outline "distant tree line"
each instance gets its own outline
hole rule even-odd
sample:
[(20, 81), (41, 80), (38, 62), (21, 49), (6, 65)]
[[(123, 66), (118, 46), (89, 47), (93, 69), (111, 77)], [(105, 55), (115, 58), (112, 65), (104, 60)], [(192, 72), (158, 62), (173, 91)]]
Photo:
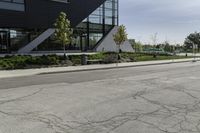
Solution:
[(176, 51), (177, 52), (182, 52), (184, 50), (184, 46), (179, 44), (173, 45), (171, 44), (167, 41), (163, 42), (165, 43), (160, 43), (155, 45), (147, 44), (143, 44), (140, 42), (135, 41), (135, 39), (130, 39), (129, 41), (132, 45), (132, 46), (136, 52), (140, 52), (144, 51), (148, 49), (154, 49), (161, 50), (165, 52), (170, 52), (172, 53)]
[(144, 51), (148, 49), (154, 49), (163, 50), (165, 52), (171, 52), (169, 53), (178, 52), (193, 52), (193, 50), (198, 51), (196, 52), (200, 52), (200, 32), (196, 32), (189, 34), (185, 39), (184, 44), (180, 45), (182, 44), (171, 44), (167, 41), (166, 41), (162, 43), (152, 45), (150, 44), (143, 44), (139, 41), (137, 41), (134, 39), (129, 39), (129, 41), (132, 45), (132, 46), (136, 52), (140, 52)]
[(200, 51), (200, 33), (199, 32), (195, 32), (193, 33), (192, 33), (186, 37), (184, 44), (184, 47), (185, 51), (190, 52), (194, 49), (198, 51), (199, 53)]

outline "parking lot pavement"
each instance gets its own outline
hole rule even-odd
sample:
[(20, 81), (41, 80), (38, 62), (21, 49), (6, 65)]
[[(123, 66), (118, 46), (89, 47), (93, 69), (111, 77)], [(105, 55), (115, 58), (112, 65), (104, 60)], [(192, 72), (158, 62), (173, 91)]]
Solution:
[(4, 86), (0, 88), (0, 133), (200, 133), (200, 92), (199, 88), (200, 84), (200, 63), (181, 63), (175, 64), (118, 69), (87, 72), (83, 72), (59, 74), (41, 75), (20, 78), (4, 79), (0, 79), (0, 84)]

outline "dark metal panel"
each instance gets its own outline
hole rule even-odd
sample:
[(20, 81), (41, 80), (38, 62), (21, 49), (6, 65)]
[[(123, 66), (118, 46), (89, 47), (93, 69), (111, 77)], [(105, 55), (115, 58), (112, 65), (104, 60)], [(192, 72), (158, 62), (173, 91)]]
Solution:
[(23, 28), (48, 28), (53, 27), (53, 23), (54, 23), (59, 13), (62, 11), (66, 12), (70, 20), (73, 27), (74, 27), (78, 24), (90, 14), (104, 2), (106, 1), (104, 0), (70, 0), (70, 3), (65, 4), (67, 3), (56, 2), (49, 0), (25, 0), (26, 6), (25, 12), (14, 11), (6, 10), (0, 10), (0, 28), (4, 27)]

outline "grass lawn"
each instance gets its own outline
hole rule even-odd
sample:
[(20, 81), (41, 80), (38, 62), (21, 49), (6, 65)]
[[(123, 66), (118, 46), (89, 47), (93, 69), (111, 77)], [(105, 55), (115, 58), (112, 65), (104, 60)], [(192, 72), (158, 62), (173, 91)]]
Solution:
[(180, 56), (158, 56), (155, 58), (152, 56), (148, 55), (144, 55), (142, 56), (136, 57), (136, 61), (147, 61), (160, 60), (165, 60), (178, 59), (190, 58), (192, 57)]

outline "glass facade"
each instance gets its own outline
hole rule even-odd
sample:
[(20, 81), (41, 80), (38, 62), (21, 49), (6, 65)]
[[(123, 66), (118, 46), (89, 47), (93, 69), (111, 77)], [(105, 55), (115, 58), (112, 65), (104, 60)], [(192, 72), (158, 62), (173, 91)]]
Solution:
[(24, 11), (25, 9), (24, 0), (0, 0), (0, 9), (11, 10), (20, 11)]
[[(103, 4), (91, 14), (90, 15), (90, 16), (81, 22), (75, 29), (75, 38), (76, 42), (80, 42), (78, 44), (78, 48), (81, 48), (82, 51), (91, 50), (92, 50), (101, 39), (114, 27), (112, 26), (118, 25), (118, 0), (108, 0)], [(83, 43), (83, 39), (84, 41), (84, 46)]]
[[(74, 34), (72, 43), (70, 45), (66, 47), (67, 50), (84, 51), (92, 51), (101, 39), (116, 25), (118, 25), (118, 0), (108, 0), (93, 12), (79, 24), (74, 29)], [(28, 30), (26, 29), (0, 29), (0, 53), (7, 52), (15, 52), (33, 40), (37, 37), (43, 32), (46, 30), (42, 29)], [(58, 43), (55, 39), (53, 35), (52, 35), (36, 48), (35, 47), (34, 51), (61, 51), (63, 50), (63, 46)], [(0, 2), (2, 1), (10, 3), (14, 3), (23, 4), (23, 0), (0, 0)]]
[[(67, 50), (82, 51), (92, 51), (101, 39), (116, 25), (118, 25), (118, 0), (108, 0), (93, 12), (78, 25), (74, 29), (74, 38), (71, 44), (66, 47)], [(55, 40), (53, 36), (52, 36), (44, 42), (36, 49), (34, 50), (44, 51), (61, 50), (63, 49), (61, 45), (60, 46), (56, 40)]]
[(15, 52), (19, 50), (19, 48), (21, 48), (37, 37), (37, 36), (42, 33), (41, 32), (33, 30), (19, 29), (0, 29), (0, 53), (8, 53)]

